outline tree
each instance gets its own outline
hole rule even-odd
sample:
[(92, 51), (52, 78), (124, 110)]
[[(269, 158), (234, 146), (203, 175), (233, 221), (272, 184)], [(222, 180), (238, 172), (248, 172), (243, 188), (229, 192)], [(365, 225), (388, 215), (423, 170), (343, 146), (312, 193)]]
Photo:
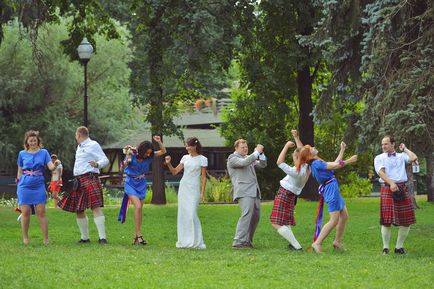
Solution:
[[(227, 114), (227, 122), (222, 129), (222, 134), (231, 142), (242, 136), (252, 143), (260, 142), (265, 145), (270, 164), (275, 161), (283, 143), (289, 139), (291, 128), (299, 127), (301, 139), (306, 144), (314, 145), (314, 125), (312, 115), (313, 105), (312, 88), (317, 76), (322, 73), (323, 66), (318, 49), (300, 45), (298, 37), (311, 34), (319, 13), (310, 1), (260, 1), (238, 1), (236, 5), (238, 33), (240, 37), (240, 44), (237, 57), (241, 70), (241, 91), (237, 91), (234, 97), (234, 105)], [(279, 173), (277, 168), (272, 168), (261, 174), (262, 185), (269, 193), (274, 192), (278, 183)], [(316, 185), (313, 181), (308, 184), (303, 196), (313, 199), (317, 199)]]
[[(83, 80), (82, 69), (77, 62), (70, 62), (58, 43), (68, 38), (66, 20), (62, 20), (57, 24), (45, 24), (41, 26), (36, 46), (48, 48), (40, 51), (41, 58), (35, 59), (33, 55), (33, 45), (28, 32), (21, 29), (17, 21), (4, 26), (4, 40), (0, 48), (0, 82), (0, 147), (0, 171), (15, 172), (17, 151), (21, 150), (24, 132), (30, 129), (40, 130), (46, 148), (51, 152), (58, 154), (67, 169), (72, 170), (76, 146), (74, 138), (75, 128), (81, 124), (83, 109)], [(115, 140), (124, 134), (127, 129), (136, 127), (141, 120), (139, 113), (132, 113), (129, 92), (129, 70), (127, 63), (130, 57), (130, 50), (119, 40), (106, 41), (103, 36), (96, 36), (100, 48), (89, 63), (89, 109), (91, 137), (103, 143)], [(46, 69), (43, 76), (39, 70), (41, 63)], [(123, 32), (122, 37), (126, 38), (125, 29), (116, 28)]]
[(326, 115), (334, 100), (342, 102), (346, 100), (363, 101), (363, 108), (354, 117), (354, 126), (350, 127), (353, 135), (359, 135), (360, 147), (363, 150), (375, 144), (378, 152), (378, 143), (384, 134), (394, 134), (397, 140), (405, 141), (419, 156), (426, 158), (427, 174), (428, 201), (434, 201), (433, 166), (433, 123), (434, 108), (429, 104), (434, 102), (433, 91), (433, 78), (432, 53), (434, 48), (433, 29), (433, 16), (434, 6), (432, 2), (420, 0), (406, 1), (358, 1), (342, 2), (320, 0), (324, 14), (311, 43), (323, 48), (324, 54), (330, 64), (333, 75), (327, 92), (321, 96), (321, 106), (318, 106), (318, 115)]
[[(228, 67), (231, 59), (231, 45), (233, 38), (232, 18), (231, 1), (212, 1), (149, 0), (133, 2), (133, 18), (130, 25), (132, 35), (133, 59), (130, 64), (132, 70), (131, 79), (131, 92), (136, 104), (146, 105), (146, 120), (150, 125), (152, 134), (165, 135), (180, 134), (172, 120), (182, 102), (193, 99), (210, 91), (204, 87), (204, 74), (221, 73), (223, 69)], [(153, 162), (152, 168), (153, 174), (153, 196), (152, 203), (159, 204), (165, 204), (162, 160)]]

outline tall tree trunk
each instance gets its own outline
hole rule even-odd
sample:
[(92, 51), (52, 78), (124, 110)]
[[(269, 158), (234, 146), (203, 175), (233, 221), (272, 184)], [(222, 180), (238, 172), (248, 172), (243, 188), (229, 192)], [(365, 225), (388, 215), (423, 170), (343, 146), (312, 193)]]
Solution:
[[(308, 144), (314, 147), (314, 127), (313, 118), (310, 113), (313, 111), (312, 94), (312, 78), (310, 74), (310, 68), (306, 65), (301, 69), (297, 71), (297, 79), (299, 108), (300, 112), (299, 121), (299, 125), (300, 138), (303, 144)], [(301, 196), (306, 199), (314, 201), (319, 200), (318, 185), (314, 178), (310, 176), (307, 183), (303, 189)]]
[[(154, 18), (151, 20), (150, 29), (150, 48), (148, 53), (150, 68), (151, 98), (151, 107), (148, 115), (148, 119), (151, 124), (151, 129), (152, 135), (160, 135), (162, 138), (162, 124), (161, 120), (163, 119), (163, 90), (162, 86), (163, 82), (162, 70), (163, 62), (163, 49), (161, 45), (163, 41), (164, 30), (161, 22), (166, 6), (161, 4), (160, 6), (156, 11)], [(164, 183), (164, 174), (162, 158), (158, 157), (152, 163), (152, 172), (153, 180), (152, 189), (153, 191), (151, 203), (154, 204), (166, 204), (165, 188)], [(156, 144), (153, 140), (154, 148)]]

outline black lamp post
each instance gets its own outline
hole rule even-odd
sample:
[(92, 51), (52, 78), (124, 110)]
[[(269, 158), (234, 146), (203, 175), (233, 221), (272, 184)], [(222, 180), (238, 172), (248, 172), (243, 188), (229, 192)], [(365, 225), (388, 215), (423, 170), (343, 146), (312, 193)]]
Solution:
[(87, 64), (91, 57), (93, 51), (93, 47), (92, 46), (89, 42), (85, 36), (77, 49), (78, 55), (84, 66), (84, 118), (84, 122), (83, 124), (86, 128), (88, 125), (88, 109), (87, 104), (88, 100), (87, 89)]

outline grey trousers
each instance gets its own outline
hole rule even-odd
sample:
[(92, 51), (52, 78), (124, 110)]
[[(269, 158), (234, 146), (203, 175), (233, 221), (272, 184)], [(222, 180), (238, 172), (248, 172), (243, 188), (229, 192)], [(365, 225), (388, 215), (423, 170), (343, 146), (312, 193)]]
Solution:
[(240, 207), (241, 211), (241, 216), (238, 221), (235, 235), (233, 245), (245, 243), (252, 243), (253, 236), (260, 218), (260, 199), (251, 197), (244, 197), (238, 199), (238, 203)]

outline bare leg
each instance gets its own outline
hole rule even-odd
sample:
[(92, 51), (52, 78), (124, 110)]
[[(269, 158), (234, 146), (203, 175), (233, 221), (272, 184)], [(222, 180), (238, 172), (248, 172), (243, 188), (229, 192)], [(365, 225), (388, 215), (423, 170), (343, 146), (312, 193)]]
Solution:
[(332, 229), (336, 227), (339, 221), (339, 217), (340, 211), (334, 211), (336, 212), (331, 212), (329, 213), (330, 217), (329, 221), (324, 225), (317, 239), (311, 246), (314, 250), (316, 252), (321, 252), (321, 249), (322, 243), (327, 236), (328, 236)]
[(48, 221), (45, 213), (46, 209), (45, 208), (45, 204), (39, 204), (35, 206), (36, 208), (36, 214), (39, 220), (40, 226), (43, 236), (43, 241), (46, 246), (49, 242), (48, 237)]
[(342, 244), (342, 239), (347, 221), (348, 221), (348, 212), (346, 207), (344, 207), (339, 213), (339, 219), (338, 223), (336, 227), (336, 234), (335, 238), (333, 242), (333, 246), (337, 249), (343, 249)]
[(29, 239), (28, 234), (30, 219), (31, 213), (31, 209), (29, 205), (21, 205), (20, 210), (21, 208), (21, 224), (23, 240), (23, 242), (26, 246), (29, 242)]
[(59, 208), (58, 205), (57, 205), (60, 200), (59, 196), (58, 195), (58, 191), (57, 193), (56, 191), (52, 193), (52, 197), (54, 202), (54, 208)]
[(142, 221), (143, 201), (134, 196), (130, 196), (130, 199), (134, 206), (134, 217), (135, 229), (135, 233), (136, 237), (138, 236), (142, 236), (141, 230), (142, 222)]

